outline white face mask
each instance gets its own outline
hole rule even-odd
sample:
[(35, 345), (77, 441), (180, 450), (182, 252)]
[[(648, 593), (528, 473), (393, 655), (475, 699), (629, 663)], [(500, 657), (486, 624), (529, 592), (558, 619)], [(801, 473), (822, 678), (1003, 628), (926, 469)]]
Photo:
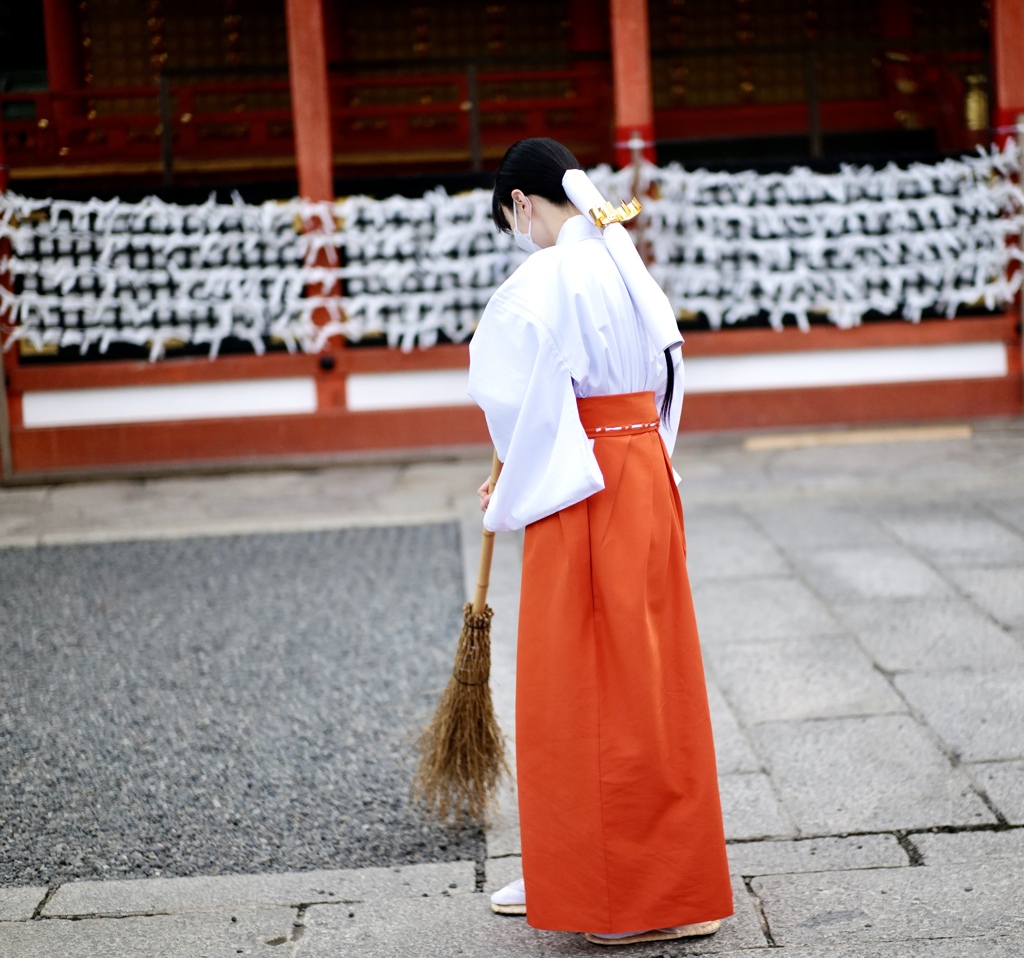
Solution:
[(527, 233), (523, 233), (518, 229), (517, 210), (517, 206), (513, 200), (513, 214), (514, 220), (513, 237), (516, 245), (526, 253), (531, 254), (542, 248), (532, 239), (532, 214)]

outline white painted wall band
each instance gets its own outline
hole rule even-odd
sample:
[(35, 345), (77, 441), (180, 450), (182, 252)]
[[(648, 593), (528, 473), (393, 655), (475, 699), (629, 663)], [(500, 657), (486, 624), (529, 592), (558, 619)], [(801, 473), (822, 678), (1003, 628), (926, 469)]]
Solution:
[[(759, 390), (900, 383), (1003, 377), (1009, 373), (1006, 346), (1000, 342), (977, 343), (831, 350), (688, 358), (685, 363), (685, 391), (690, 394)], [(154, 386), (138, 386), (25, 392), (23, 399), (23, 417), (26, 428), (314, 413), (317, 409), (316, 388), (313, 377), (284, 378)], [(467, 369), (351, 374), (347, 380), (347, 406), (352, 411), (394, 410), (469, 405)]]
[(808, 388), (1004, 377), (1009, 373), (1006, 346), (1001, 341), (902, 347), (863, 348), (689, 358), (685, 360), (685, 392), (689, 394), (792, 388)]
[(428, 371), (350, 374), (347, 380), (347, 407), (353, 411), (360, 411), (473, 405), (468, 395), (468, 369), (462, 369), (428, 370)]
[(316, 383), (311, 376), (164, 385), (74, 389), (26, 392), (23, 397), (23, 421), (26, 428), (155, 422), (312, 413), (317, 409)]

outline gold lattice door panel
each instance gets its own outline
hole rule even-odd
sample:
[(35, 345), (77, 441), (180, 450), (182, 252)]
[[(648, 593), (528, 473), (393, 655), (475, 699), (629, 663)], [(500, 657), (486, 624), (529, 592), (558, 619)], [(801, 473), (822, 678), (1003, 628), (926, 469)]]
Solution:
[(662, 109), (804, 102), (807, 88), (806, 45), (818, 41), (829, 51), (818, 59), (819, 94), (824, 100), (868, 99), (882, 95), (877, 59), (869, 44), (878, 34), (880, 12), (877, 0), (864, 0), (858, 3), (833, 3), (815, 0), (650, 0), (654, 95), (656, 108)]

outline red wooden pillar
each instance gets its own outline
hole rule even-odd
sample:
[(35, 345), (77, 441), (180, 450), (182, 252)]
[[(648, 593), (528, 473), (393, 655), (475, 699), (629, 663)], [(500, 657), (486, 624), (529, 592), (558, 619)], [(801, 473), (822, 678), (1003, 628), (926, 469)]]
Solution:
[(996, 107), (994, 127), (998, 130), (996, 139), (1001, 147), (1013, 134), (1012, 129), (1016, 124), (1018, 115), (1024, 114), (1024, 18), (1024, 0), (991, 0), (991, 34), (993, 69), (993, 85)]
[(607, 58), (609, 47), (609, 20), (607, 2), (597, 3), (592, 0), (569, 0), (568, 11), (571, 28), (569, 45), (573, 58), (573, 68), (576, 79), (576, 93), (583, 102), (594, 102), (600, 104), (597, 114), (605, 123), (599, 141), (599, 151), (596, 157), (580, 158), (580, 162), (588, 164), (607, 160), (608, 139), (612, 131), (607, 121), (609, 111), (608, 96), (609, 92)]
[[(9, 386), (10, 379), (9, 372), (17, 369), (18, 361), (17, 347), (3, 351), (0, 355), (0, 482), (7, 482), (13, 474), (13, 466), (11, 442), (11, 424), (21, 425), (21, 410), (20, 395), (14, 395)], [(8, 311), (0, 311), (0, 343), (5, 342), (11, 331), (13, 321)], [(3, 237), (0, 241), (0, 259), (7, 259), (11, 253), (10, 239)], [(0, 285), (8, 289), (12, 289), (12, 280), (9, 271), (4, 271), (0, 276)], [(4, 159), (0, 156), (0, 191), (6, 190), (6, 169), (2, 164)], [(2, 153), (2, 143), (0, 143), (0, 154)]]
[[(5, 145), (4, 136), (2, 110), (0, 110), (0, 193), (6, 192), (9, 181), (9, 169), (6, 163)], [(1, 243), (6, 241), (0, 241)]]
[(289, 66), (299, 196), (316, 201), (333, 199), (333, 164), (330, 105), (324, 30), (323, 0), (286, 0)]
[[(1024, 123), (1024, 59), (1021, 55), (1021, 48), (1024, 43), (1024, 0), (991, 0), (990, 12), (992, 61), (991, 84), (995, 100), (994, 141), (1001, 148), (1014, 139), (1020, 144), (1024, 144), (1024, 129), (1019, 128), (1018, 117)], [(1017, 366), (1013, 372), (1019, 373), (1022, 351), (1019, 337), (1015, 353)], [(1024, 312), (1024, 290), (1018, 296), (1018, 309)], [(1019, 336), (1022, 327), (1018, 320), (1016, 328)]]
[[(60, 93), (79, 89), (83, 86), (82, 67), (82, 43), (76, 11), (77, 5), (73, 0), (43, 0), (44, 27), (47, 67), (48, 90)], [(53, 117), (59, 124), (60, 120), (82, 112), (82, 102), (74, 99), (58, 100), (54, 102)], [(57, 137), (61, 135), (58, 128)]]
[(616, 163), (620, 166), (626, 166), (632, 159), (631, 150), (626, 144), (637, 135), (645, 142), (644, 154), (651, 162), (655, 160), (654, 147), (653, 101), (651, 70), (648, 13), (646, 0), (610, 0), (610, 17), (615, 123)]
[(43, 0), (43, 6), (48, 85), (50, 90), (65, 91), (77, 89), (82, 85), (81, 68), (81, 41), (75, 12), (77, 5), (73, 0)]
[[(286, 0), (289, 67), (299, 197), (317, 202), (333, 200), (333, 150), (324, 17), (324, 0)], [(318, 409), (323, 410), (345, 406), (345, 379), (335, 372), (338, 355), (344, 344), (336, 338), (328, 346), (328, 355), (323, 356), (317, 378)], [(332, 265), (332, 258), (321, 250), (316, 265), (325, 266)], [(323, 324), (328, 318), (324, 309), (313, 313), (314, 323)], [(306, 229), (317, 229), (316, 224), (306, 224)], [(309, 292), (320, 295), (320, 287)], [(332, 291), (333, 295), (341, 295), (339, 288)]]

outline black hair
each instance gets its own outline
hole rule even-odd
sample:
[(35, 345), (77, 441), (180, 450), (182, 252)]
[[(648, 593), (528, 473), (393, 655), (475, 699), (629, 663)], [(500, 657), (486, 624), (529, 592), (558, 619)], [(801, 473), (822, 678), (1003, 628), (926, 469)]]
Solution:
[(562, 177), (567, 170), (580, 168), (576, 158), (564, 145), (551, 138), (527, 138), (514, 143), (506, 152), (496, 173), (492, 202), (492, 218), (499, 231), (512, 232), (502, 210), (513, 208), (512, 191), (518, 189), (527, 195), (540, 196), (558, 206), (570, 205), (570, 201), (562, 185)]
[(667, 425), (669, 424), (671, 408), (674, 394), (674, 367), (673, 358), (671, 354), (672, 347), (671, 346), (664, 349), (664, 355), (666, 362), (666, 389), (661, 406), (660, 413), (661, 420)]

